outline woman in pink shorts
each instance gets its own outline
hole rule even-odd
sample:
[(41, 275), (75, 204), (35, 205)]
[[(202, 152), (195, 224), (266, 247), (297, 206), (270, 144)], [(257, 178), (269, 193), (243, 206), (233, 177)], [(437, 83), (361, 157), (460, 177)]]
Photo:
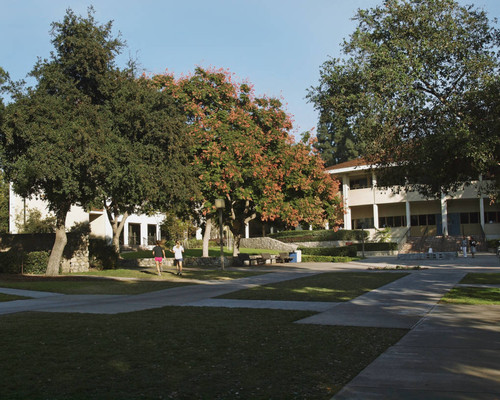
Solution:
[(160, 245), (160, 241), (156, 241), (156, 246), (154, 247), (153, 248), (152, 252), (154, 256), (156, 264), (156, 268), (159, 276), (161, 276), (161, 267), (160, 267), (162, 262), (165, 257), (165, 252)]

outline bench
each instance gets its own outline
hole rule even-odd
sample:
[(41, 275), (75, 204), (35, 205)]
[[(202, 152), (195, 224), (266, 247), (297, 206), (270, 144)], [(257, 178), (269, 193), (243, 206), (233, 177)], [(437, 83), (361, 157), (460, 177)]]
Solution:
[(283, 252), (285, 253), (281, 252), (283, 253), (279, 253), (279, 255), (276, 260), (277, 262), (282, 263), (286, 263), (291, 261), (292, 259), (289, 255), (289, 253)]

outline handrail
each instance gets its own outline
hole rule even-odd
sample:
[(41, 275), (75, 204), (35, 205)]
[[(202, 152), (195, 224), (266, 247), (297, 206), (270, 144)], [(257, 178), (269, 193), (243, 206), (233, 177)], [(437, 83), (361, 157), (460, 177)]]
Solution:
[(429, 227), (428, 225), (427, 225), (419, 242), (418, 247), (419, 252), (423, 252), (423, 250)]

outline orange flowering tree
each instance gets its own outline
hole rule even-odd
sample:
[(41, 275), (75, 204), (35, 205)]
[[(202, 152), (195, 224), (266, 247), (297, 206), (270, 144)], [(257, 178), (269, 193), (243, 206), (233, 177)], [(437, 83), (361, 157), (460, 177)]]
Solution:
[(225, 221), (235, 238), (234, 255), (239, 253), (239, 242), (245, 225), (256, 218), (266, 221), (281, 220), (289, 226), (296, 226), (302, 221), (313, 224), (322, 224), (327, 220), (336, 221), (341, 211), (338, 193), (338, 183), (325, 173), (323, 163), (313, 151), (310, 140), (306, 137), (296, 145), (290, 133), (293, 123), (283, 109), (280, 101), (273, 98), (255, 97), (250, 84), (233, 82), (233, 76), (226, 70), (205, 69), (197, 68), (193, 75), (176, 79), (170, 74), (157, 75), (151, 78), (157, 87), (172, 94), (183, 106), (188, 118), (189, 130), (195, 144), (192, 156), (193, 165), (198, 172), (202, 185), (202, 193), (198, 207), (193, 208), (207, 220), (216, 215), (215, 198), (225, 198)]

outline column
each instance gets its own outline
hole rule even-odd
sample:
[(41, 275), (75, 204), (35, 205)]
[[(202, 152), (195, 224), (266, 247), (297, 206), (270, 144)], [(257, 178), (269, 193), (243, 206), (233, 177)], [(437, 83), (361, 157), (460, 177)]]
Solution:
[(371, 188), (373, 196), (373, 212), (374, 228), (379, 229), (379, 223), (378, 206), (376, 202), (376, 194), (377, 180), (376, 176), (374, 172), (372, 172), (372, 183)]
[(448, 232), (447, 213), (447, 202), (446, 198), (444, 194), (442, 194), (441, 197), (441, 210), (442, 226), (442, 230), (443, 236), (448, 236)]
[(126, 219), (123, 229), (123, 234), (124, 246), (128, 246), (129, 244), (129, 225), (127, 220)]
[(407, 225), (406, 223), (407, 228), (411, 228), (411, 216), (410, 203), (407, 199), (406, 202), (406, 217)]
[(351, 211), (349, 205), (349, 177), (345, 174), (342, 178), (343, 190), (343, 195), (344, 217), (344, 229), (351, 230), (352, 230), (352, 220)]
[(246, 223), (245, 226), (245, 238), (249, 238), (250, 237), (249, 228), (249, 223)]
[(479, 199), (480, 217), (480, 222), (482, 229), (483, 233), (485, 230), (485, 225), (484, 206), (484, 198), (481, 196)]

